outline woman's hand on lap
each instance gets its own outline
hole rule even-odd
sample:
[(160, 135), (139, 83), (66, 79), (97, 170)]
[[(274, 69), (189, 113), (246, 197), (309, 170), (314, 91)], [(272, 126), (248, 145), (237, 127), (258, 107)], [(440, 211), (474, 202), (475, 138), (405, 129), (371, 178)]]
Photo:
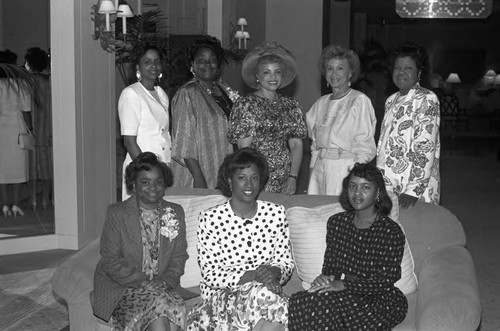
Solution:
[(297, 186), (297, 179), (290, 177), (287, 180), (285, 187), (284, 193), (287, 195), (291, 195), (295, 194)]

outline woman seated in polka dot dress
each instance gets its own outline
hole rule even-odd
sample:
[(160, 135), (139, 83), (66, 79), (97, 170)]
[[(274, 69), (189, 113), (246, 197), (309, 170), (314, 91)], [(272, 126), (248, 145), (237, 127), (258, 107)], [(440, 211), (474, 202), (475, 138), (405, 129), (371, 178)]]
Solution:
[(200, 214), (198, 230), (198, 261), (202, 272), (201, 295), (203, 301), (194, 307), (188, 318), (188, 330), (255, 330), (259, 327), (263, 330), (282, 330), (286, 328), (288, 316), (288, 298), (283, 295), (281, 286), (290, 278), (294, 267), (289, 240), (289, 232), (284, 206), (256, 199), (264, 188), (269, 177), (269, 171), (265, 158), (252, 148), (243, 148), (226, 157), (218, 175), (218, 188), (230, 198), (227, 202), (209, 209)]
[(339, 199), (343, 208), (348, 211), (331, 216), (327, 223), (326, 248), (322, 273), (313, 281), (310, 290), (296, 293), (290, 298), (289, 313), (289, 331), (349, 330), (390, 330), (404, 320), (408, 308), (406, 296), (393, 284), (401, 277), (400, 264), (403, 256), (405, 237), (399, 225), (388, 217), (392, 204), (388, 196), (381, 173), (374, 165), (356, 163), (350, 173), (343, 181), (343, 190)]

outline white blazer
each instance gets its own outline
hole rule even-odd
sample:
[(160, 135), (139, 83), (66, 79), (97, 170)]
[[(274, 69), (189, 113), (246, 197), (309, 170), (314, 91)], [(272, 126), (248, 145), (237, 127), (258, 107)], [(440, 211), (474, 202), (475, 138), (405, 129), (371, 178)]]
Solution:
[[(121, 135), (133, 136), (137, 136), (137, 143), (142, 151), (150, 151), (160, 156), (163, 162), (170, 163), (171, 159), (171, 137), (168, 130), (169, 126), (169, 117), (168, 112), (169, 100), (167, 95), (161, 87), (154, 86), (160, 100), (160, 104), (157, 100), (139, 81), (130, 85), (123, 90), (119, 98), (118, 107), (121, 130)], [(123, 166), (124, 174), (126, 166), (132, 161), (131, 157), (128, 152)], [(129, 197), (124, 187), (122, 197)]]

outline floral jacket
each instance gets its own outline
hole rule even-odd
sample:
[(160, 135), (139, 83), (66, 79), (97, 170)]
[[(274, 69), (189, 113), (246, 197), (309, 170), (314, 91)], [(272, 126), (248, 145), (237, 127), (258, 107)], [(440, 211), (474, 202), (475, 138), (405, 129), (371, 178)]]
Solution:
[(440, 197), (440, 175), (439, 168), (440, 146), (439, 130), (440, 120), (440, 107), (438, 97), (432, 92), (417, 84), (405, 96), (401, 96), (400, 92), (393, 94), (385, 102), (385, 113), (381, 128), (381, 133), (377, 150), (377, 165), (384, 175), (388, 191), (397, 195), (404, 194), (410, 195), (430, 203), (438, 204)]

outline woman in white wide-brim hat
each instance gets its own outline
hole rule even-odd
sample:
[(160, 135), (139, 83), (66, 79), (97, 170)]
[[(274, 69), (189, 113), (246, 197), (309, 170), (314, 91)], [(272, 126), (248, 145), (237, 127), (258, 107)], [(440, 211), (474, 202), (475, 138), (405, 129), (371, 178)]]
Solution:
[(242, 70), (242, 77), (246, 84), (257, 90), (234, 103), (230, 118), (228, 137), (231, 143), (236, 143), (239, 148), (246, 147), (253, 147), (265, 156), (269, 165), (270, 176), (264, 191), (285, 193), (289, 195), (294, 194), (297, 188), (297, 178), (303, 154), (302, 139), (308, 136), (303, 114), (298, 101), (291, 98), (277, 93), (277, 90), (290, 84), (296, 76), (296, 63), (293, 55), (283, 47), (274, 43), (265, 43), (261, 46), (257, 47), (248, 53), (243, 61)]

